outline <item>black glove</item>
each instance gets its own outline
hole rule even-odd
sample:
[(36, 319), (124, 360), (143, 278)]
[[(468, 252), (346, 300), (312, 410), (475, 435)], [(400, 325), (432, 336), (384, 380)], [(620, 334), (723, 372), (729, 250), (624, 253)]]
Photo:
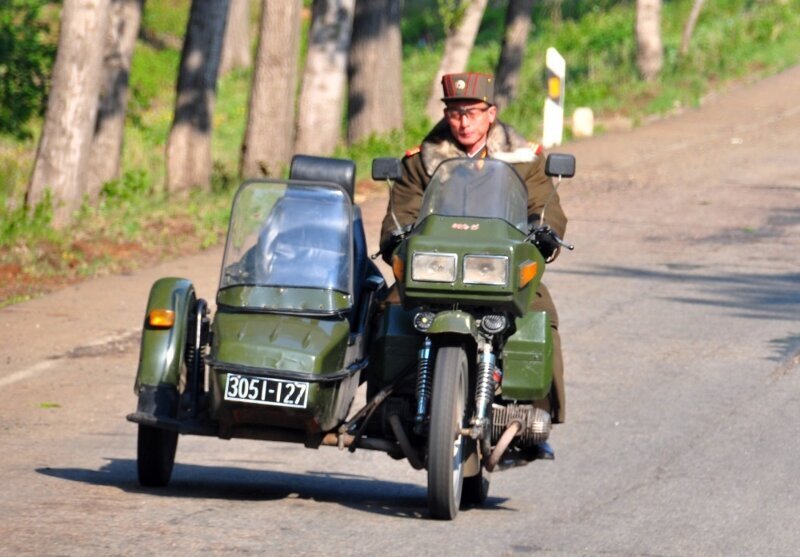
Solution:
[(393, 230), (390, 237), (380, 244), (380, 252), (383, 259), (387, 264), (391, 265), (391, 258), (394, 251), (408, 234), (412, 227), (412, 225), (407, 225), (400, 230)]
[(547, 262), (552, 261), (560, 249), (560, 245), (557, 239), (556, 233), (547, 225), (543, 225), (543, 226), (535, 230), (532, 237), (532, 242), (537, 248)]

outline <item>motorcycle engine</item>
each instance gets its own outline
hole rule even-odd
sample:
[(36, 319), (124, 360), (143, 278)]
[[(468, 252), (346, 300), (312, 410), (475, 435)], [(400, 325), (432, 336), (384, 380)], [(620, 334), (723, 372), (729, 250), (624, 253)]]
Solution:
[(492, 432), (492, 444), (496, 443), (506, 429), (513, 421), (518, 420), (522, 425), (520, 432), (515, 438), (519, 445), (527, 448), (544, 442), (548, 439), (552, 426), (551, 418), (548, 412), (542, 409), (536, 408), (532, 405), (525, 405), (509, 404), (505, 406), (494, 404), (493, 409)]

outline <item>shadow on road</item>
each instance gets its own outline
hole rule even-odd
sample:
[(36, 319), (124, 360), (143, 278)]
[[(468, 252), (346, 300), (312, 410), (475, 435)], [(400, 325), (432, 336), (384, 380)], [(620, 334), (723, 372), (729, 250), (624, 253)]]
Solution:
[[(136, 461), (129, 459), (107, 459), (107, 463), (97, 470), (76, 468), (40, 468), (35, 471), (47, 476), (95, 485), (116, 487), (126, 492), (171, 498), (240, 500), (245, 501), (272, 501), (292, 498), (333, 503), (356, 510), (400, 518), (427, 518), (425, 487), (407, 483), (385, 481), (362, 475), (308, 471), (302, 474), (231, 467), (205, 466), (176, 463), (169, 486), (164, 488), (143, 488), (136, 481)], [(502, 510), (506, 498), (488, 497), (481, 510)]]
[(579, 270), (555, 271), (564, 274), (631, 279), (663, 282), (672, 285), (686, 284), (687, 292), (686, 296), (659, 296), (655, 293), (659, 298), (681, 303), (706, 305), (731, 310), (736, 317), (774, 320), (779, 319), (793, 321), (800, 321), (800, 273), (764, 274), (719, 274), (707, 273), (714, 268), (702, 265), (684, 265), (677, 264), (666, 266), (666, 270), (662, 271), (651, 269), (617, 266), (599, 266), (591, 270)]
[[(669, 287), (669, 292), (650, 291), (653, 297), (681, 304), (688, 304), (720, 309), (732, 317), (773, 321), (778, 320), (800, 322), (800, 274), (795, 272), (771, 274), (714, 272), (714, 266), (704, 265), (673, 264), (665, 266), (664, 270), (619, 266), (598, 266), (588, 270), (559, 270), (554, 273), (569, 275), (627, 279), (642, 281), (660, 282)], [(800, 348), (800, 336), (791, 336), (770, 341), (777, 352), (770, 360), (781, 361), (794, 355)], [(675, 295), (675, 286), (685, 289), (685, 295)]]

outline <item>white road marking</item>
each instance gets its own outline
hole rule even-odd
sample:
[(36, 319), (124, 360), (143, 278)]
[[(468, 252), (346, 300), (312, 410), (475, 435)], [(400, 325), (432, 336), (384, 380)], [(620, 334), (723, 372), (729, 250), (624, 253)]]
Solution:
[(133, 329), (102, 338), (95, 342), (87, 345), (75, 347), (64, 354), (51, 357), (49, 359), (41, 361), (25, 369), (10, 374), (4, 377), (0, 378), (0, 390), (4, 387), (33, 377), (51, 368), (62, 358), (80, 356), (84, 354), (88, 356), (99, 355), (96, 350), (111, 346), (120, 343), (127, 343), (137, 338), (141, 334), (139, 329)]
[(28, 379), (52, 367), (56, 364), (57, 360), (44, 360), (24, 370), (18, 371), (0, 379), (0, 388)]

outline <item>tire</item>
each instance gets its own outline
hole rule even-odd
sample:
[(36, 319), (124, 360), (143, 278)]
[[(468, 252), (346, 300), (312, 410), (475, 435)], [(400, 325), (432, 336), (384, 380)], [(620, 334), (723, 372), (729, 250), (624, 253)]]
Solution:
[(174, 465), (178, 436), (177, 432), (140, 424), (138, 430), (137, 457), (137, 467), (139, 483), (146, 487), (165, 487), (169, 482)]
[(445, 346), (438, 349), (436, 356), (432, 389), (430, 424), (428, 446), (428, 501), (430, 514), (435, 519), (452, 520), (457, 514), (460, 506), (464, 476), (464, 464), (467, 454), (468, 446), (467, 439), (461, 433), (461, 429), (466, 427), (467, 415), (468, 380), (468, 362), (465, 350), (462, 346)]
[(468, 504), (477, 505), (481, 505), (487, 500), (490, 483), (490, 475), (481, 467), (480, 472), (475, 476), (464, 478), (462, 496), (462, 502)]

